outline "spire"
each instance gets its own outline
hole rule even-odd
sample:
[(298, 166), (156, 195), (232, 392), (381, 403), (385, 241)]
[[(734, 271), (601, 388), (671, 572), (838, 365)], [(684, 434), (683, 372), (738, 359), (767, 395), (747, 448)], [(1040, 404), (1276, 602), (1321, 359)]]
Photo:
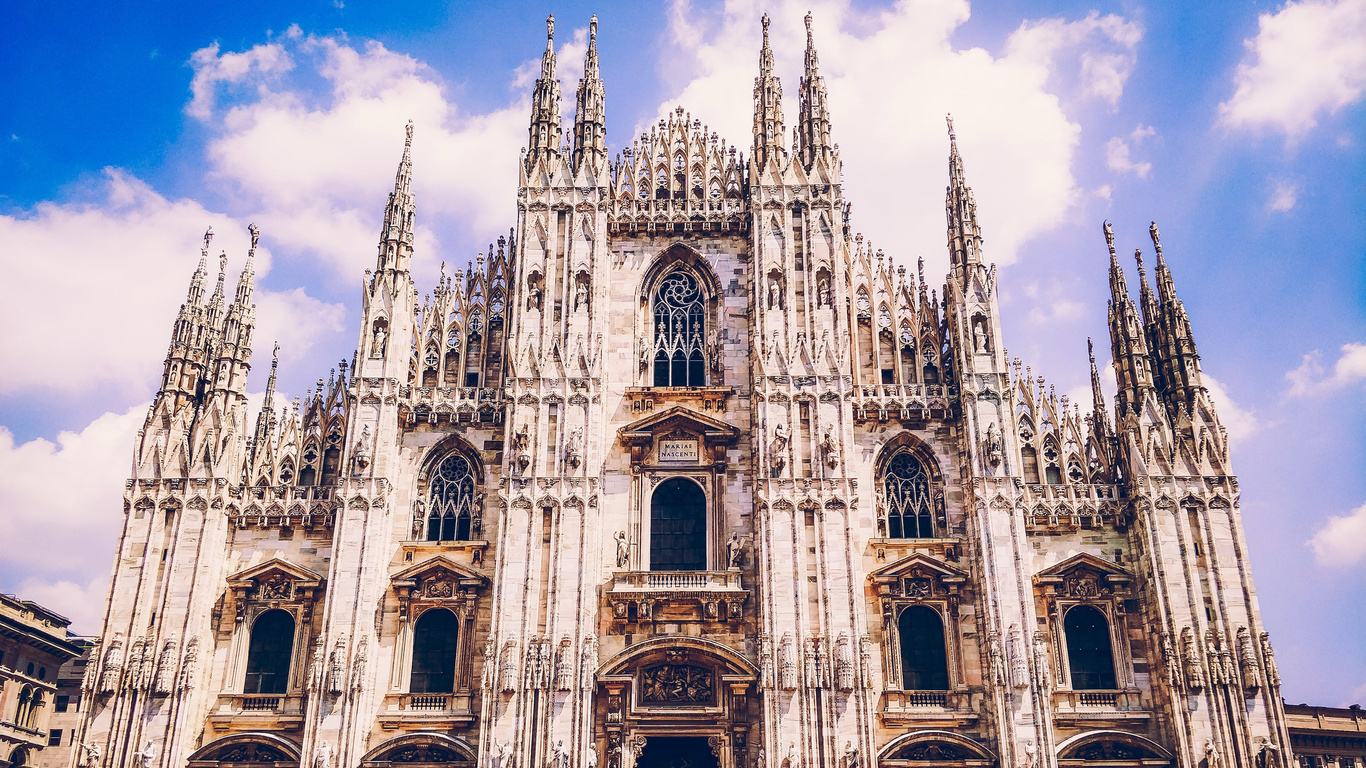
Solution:
[(198, 265), (193, 275), (187, 297), (187, 304), (199, 304), (202, 299), (206, 270), (208, 251), (213, 235), (212, 226), (206, 230), (203, 240), (203, 244)]
[(1108, 421), (1100, 378), (1096, 362), (1092, 340), (1088, 336), (1088, 355), (1090, 364), (1091, 384), (1093, 399), (1093, 415), (1096, 432), (1100, 437), (1108, 434)]
[(254, 258), (259, 238), (259, 231), (253, 223), (249, 225), (251, 244), (243, 270), (240, 275), (235, 298), (235, 304), (242, 306), (250, 303), (254, 290)]
[(263, 409), (273, 409), (274, 405), (274, 397), (276, 389), (278, 365), (278, 355), (280, 348), (279, 342), (277, 340), (274, 344), (271, 367), (263, 400)]
[(585, 60), (584, 73), (577, 90), (576, 109), (574, 132), (573, 167), (576, 173), (587, 159), (589, 167), (597, 171), (606, 155), (605, 144), (605, 92), (600, 73), (596, 43), (597, 19), (595, 15), (590, 18), (588, 48)]
[(1149, 231), (1157, 256), (1155, 279), (1158, 297), (1154, 311), (1161, 340), (1160, 344), (1154, 343), (1154, 351), (1159, 369), (1163, 375), (1164, 392), (1170, 408), (1174, 409), (1180, 404), (1189, 407), (1196, 390), (1203, 388), (1199, 359), (1188, 316), (1176, 292), (1172, 275), (1164, 256), (1156, 223), (1152, 221)]
[(1146, 273), (1141, 254), (1141, 249), (1135, 248), (1134, 255), (1136, 266), (1140, 281), (1140, 305), (1143, 313), (1144, 325), (1150, 329), (1158, 319), (1157, 306), (1154, 295), (1149, 286)]
[(757, 167), (762, 168), (772, 161), (782, 162), (785, 155), (783, 144), (784, 123), (781, 106), (781, 85), (773, 70), (774, 66), (773, 54), (769, 42), (769, 17), (765, 13), (761, 20), (763, 31), (762, 45), (759, 59), (760, 69), (754, 88), (754, 137), (753, 158)]
[(957, 145), (952, 116), (948, 115), (946, 119), (950, 142), (949, 173), (949, 183), (946, 189), (946, 212), (948, 231), (948, 245), (950, 253), (950, 263), (953, 268), (981, 263), (981, 234), (976, 215), (975, 200), (971, 188), (967, 185), (962, 158)]
[(540, 76), (536, 81), (533, 92), (527, 161), (527, 168), (531, 169), (539, 159), (550, 157), (558, 153), (560, 142), (560, 88), (555, 76), (555, 56), (553, 40), (554, 30), (554, 18), (552, 14), (547, 20), (547, 45), (543, 57)]
[(228, 258), (225, 251), (220, 253), (219, 260), (219, 267), (215, 291), (208, 302), (207, 315), (207, 324), (215, 328), (223, 307), (226, 270)]
[(405, 147), (397, 170), (394, 190), (388, 197), (379, 247), (375, 276), (377, 280), (388, 271), (407, 272), (412, 250), (415, 213), (415, 198), (412, 191), (412, 164), (411, 153), (414, 125), (411, 119), (405, 127)]
[(807, 40), (805, 56), (805, 70), (799, 86), (799, 126), (801, 158), (803, 166), (809, 171), (817, 161), (831, 161), (832, 153), (830, 137), (830, 124), (825, 83), (818, 71), (818, 58), (813, 39), (812, 28), (812, 16), (809, 11), (805, 17)]
[(273, 435), (277, 421), (277, 415), (274, 404), (277, 377), (279, 344), (277, 340), (274, 345), (271, 368), (261, 408), (258, 414), (254, 438), (251, 442), (251, 455), (248, 462), (254, 469), (257, 456), (264, 456)]
[(1117, 383), (1117, 399), (1120, 413), (1135, 409), (1142, 400), (1144, 391), (1152, 389), (1152, 370), (1144, 330), (1133, 302), (1129, 295), (1114, 243), (1114, 233), (1107, 220), (1103, 227), (1110, 259), (1110, 275), (1111, 297), (1108, 310), (1108, 319), (1111, 336), (1113, 361)]

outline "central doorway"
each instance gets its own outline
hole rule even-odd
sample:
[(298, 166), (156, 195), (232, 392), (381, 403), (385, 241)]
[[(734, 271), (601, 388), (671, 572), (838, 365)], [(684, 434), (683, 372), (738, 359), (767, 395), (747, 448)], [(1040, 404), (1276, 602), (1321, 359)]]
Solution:
[(673, 737), (649, 736), (636, 764), (636, 768), (720, 768), (717, 758), (713, 753), (706, 737)]

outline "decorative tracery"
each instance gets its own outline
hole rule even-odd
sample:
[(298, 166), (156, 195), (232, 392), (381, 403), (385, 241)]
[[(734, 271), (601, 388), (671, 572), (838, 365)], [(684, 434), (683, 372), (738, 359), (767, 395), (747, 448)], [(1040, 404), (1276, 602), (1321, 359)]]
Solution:
[(887, 530), (889, 538), (930, 538), (934, 536), (932, 504), (929, 478), (924, 466), (914, 455), (907, 451), (902, 451), (893, 457), (888, 465), (883, 479)]
[(661, 281), (654, 298), (654, 386), (668, 387), (705, 386), (705, 300), (702, 290), (694, 276), (686, 272), (679, 271), (670, 274)]
[(452, 453), (442, 460), (431, 476), (427, 524), (427, 541), (463, 541), (471, 539), (478, 512), (476, 508), (475, 476), (469, 460), (459, 453)]

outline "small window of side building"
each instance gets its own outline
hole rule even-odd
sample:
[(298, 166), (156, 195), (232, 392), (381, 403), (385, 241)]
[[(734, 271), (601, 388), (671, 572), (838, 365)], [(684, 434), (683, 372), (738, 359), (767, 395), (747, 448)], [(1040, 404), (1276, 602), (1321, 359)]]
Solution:
[(57, 695), (55, 701), (55, 712), (63, 713), (68, 711), (70, 699), (70, 695)]
[(63, 733), (63, 729), (53, 729), (48, 732), (47, 746), (53, 747), (60, 746), (62, 742)]

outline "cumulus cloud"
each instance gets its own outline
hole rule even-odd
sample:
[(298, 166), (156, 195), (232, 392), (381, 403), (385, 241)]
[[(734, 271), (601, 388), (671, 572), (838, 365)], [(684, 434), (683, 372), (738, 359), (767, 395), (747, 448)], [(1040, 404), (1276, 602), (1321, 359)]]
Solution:
[(1299, 185), (1288, 181), (1277, 181), (1269, 199), (1267, 205), (1268, 210), (1275, 212), (1285, 212), (1293, 209), (1296, 204), (1299, 191)]
[(1293, 139), (1313, 128), (1322, 112), (1331, 114), (1362, 99), (1366, 85), (1366, 0), (1293, 0), (1274, 13), (1261, 14), (1258, 35), (1245, 41), (1246, 55), (1234, 74), (1234, 94), (1219, 106), (1219, 122), (1228, 128), (1278, 131)]
[(1317, 562), (1325, 566), (1348, 566), (1357, 564), (1366, 558), (1366, 505), (1362, 505), (1344, 516), (1332, 516), (1314, 535), (1307, 543), (1312, 548)]
[(1025, 23), (1011, 34), (1000, 56), (979, 48), (960, 49), (951, 44), (954, 31), (969, 18), (968, 4), (962, 0), (927, 0), (863, 14), (842, 2), (806, 3), (787, 0), (778, 3), (732, 2), (717, 14), (697, 13), (684, 1), (670, 6), (668, 43), (661, 52), (676, 83), (673, 96), (659, 106), (658, 117), (681, 105), (729, 141), (746, 148), (751, 140), (752, 82), (757, 70), (760, 14), (766, 9), (772, 19), (771, 43), (785, 88), (784, 112), (789, 126), (794, 125), (805, 44), (804, 13), (811, 6), (815, 41), (829, 92), (834, 138), (841, 146), (847, 196), (855, 202), (855, 225), (878, 242), (895, 243), (893, 256), (906, 260), (922, 255), (945, 267), (942, 206), (947, 160), (944, 114), (951, 112), (986, 233), (989, 258), (1009, 264), (1022, 242), (1058, 226), (1080, 194), (1070, 170), (1081, 128), (1067, 115), (1062, 102), (1097, 101), (1107, 106), (1118, 100), (1135, 61), (1142, 28), (1119, 17), (1094, 14), (1074, 21), (1054, 19)]
[[(430, 222), (443, 218), (492, 240), (510, 224), (516, 184), (519, 147), (525, 143), (528, 105), (525, 89), (539, 70), (530, 70), (529, 79), (516, 78), (514, 95), (506, 106), (483, 114), (467, 113), (447, 97), (439, 77), (424, 64), (373, 41), (354, 46), (342, 37), (293, 36), (280, 44), (283, 56), (297, 65), (289, 78), (263, 68), (250, 68), (241, 76), (239, 97), (197, 115), (212, 133), (208, 151), (212, 178), (233, 190), (238, 202), (290, 249), (315, 255), (341, 279), (352, 280), (371, 263), (386, 191), (390, 189), (401, 153), (405, 121), (414, 120), (414, 190), (419, 203), (417, 258), (434, 267), (438, 241)], [(212, 45), (191, 57), (196, 72), (222, 70), (227, 54)], [(558, 50), (565, 63), (581, 59), (586, 46), (581, 30)], [(322, 78), (321, 92), (309, 78)]]
[[(277, 43), (259, 44), (244, 52), (219, 53), (219, 43), (215, 42), (211, 46), (195, 51), (190, 60), (195, 72), (191, 82), (192, 98), (185, 110), (192, 116), (202, 118), (208, 116), (213, 110), (217, 91), (221, 83), (234, 84), (243, 82), (249, 75), (270, 76), (286, 72), (293, 67), (293, 61), (283, 46)], [(300, 30), (297, 26), (291, 26), (287, 34), (287, 38), (298, 38)]]
[(1252, 410), (1241, 406), (1229, 394), (1225, 385), (1206, 372), (1202, 378), (1222, 425), (1227, 431), (1231, 444), (1236, 447), (1240, 443), (1260, 429), (1262, 425)]
[[(169, 200), (141, 181), (120, 170), (106, 169), (86, 200), (61, 204), (47, 201), (15, 216), (0, 215), (0, 242), (7, 243), (1, 261), (9, 278), (0, 284), (0, 326), (24, 331), (0, 335), (0, 394), (41, 389), (75, 395), (101, 390), (107, 395), (145, 397), (158, 376), (177, 309), (182, 302), (202, 244), (202, 232), (211, 225), (215, 230), (214, 255), (221, 249), (231, 254), (227, 289), (230, 298), (249, 243), (245, 222), (208, 210), (195, 200)], [(258, 338), (291, 340), (290, 356), (301, 355), (323, 332), (339, 329), (342, 306), (324, 304), (296, 290), (280, 296), (258, 288)], [(270, 271), (269, 233), (265, 235), (254, 266), (258, 279)]]
[(1317, 349), (1305, 355), (1300, 366), (1286, 373), (1286, 378), (1290, 383), (1289, 396), (1305, 396), (1329, 392), (1366, 379), (1366, 343), (1356, 342), (1342, 345), (1340, 357), (1335, 363), (1331, 374), (1327, 374), (1322, 363), (1322, 353)]
[(1132, 173), (1141, 178), (1146, 178), (1151, 171), (1152, 163), (1144, 161), (1135, 162), (1130, 155), (1133, 148), (1144, 139), (1155, 135), (1155, 130), (1149, 126), (1140, 125), (1127, 137), (1114, 137), (1107, 142), (1106, 149), (1107, 167), (1111, 170), (1121, 173)]

